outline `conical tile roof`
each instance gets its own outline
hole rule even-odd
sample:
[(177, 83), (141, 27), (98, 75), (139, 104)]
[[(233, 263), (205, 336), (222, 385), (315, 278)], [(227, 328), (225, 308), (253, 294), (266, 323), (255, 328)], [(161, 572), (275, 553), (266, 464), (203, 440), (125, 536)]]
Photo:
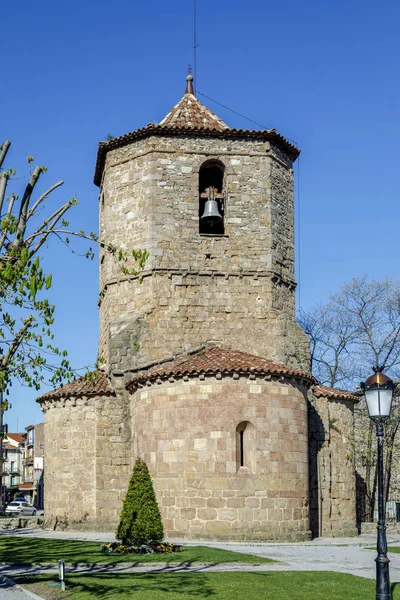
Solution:
[(164, 118), (159, 124), (159, 126), (171, 129), (194, 129), (201, 130), (224, 131), (230, 128), (226, 124), (209, 109), (202, 104), (196, 97), (193, 92), (192, 82), (193, 78), (190, 74), (187, 78), (186, 90), (184, 96)]
[(314, 378), (308, 373), (280, 364), (275, 363), (261, 357), (241, 351), (237, 351), (224, 346), (212, 345), (176, 360), (155, 366), (133, 377), (126, 386), (130, 391), (139, 383), (160, 379), (166, 379), (170, 377), (195, 376), (202, 373), (207, 374), (225, 373), (254, 374), (268, 374), (298, 377), (307, 380), (311, 383), (315, 383)]
[(192, 83), (193, 79), (190, 74), (186, 79), (187, 84), (184, 96), (162, 120), (158, 125), (149, 122), (147, 126), (106, 142), (99, 142), (94, 178), (94, 183), (100, 187), (106, 158), (108, 152), (129, 144), (137, 140), (153, 136), (185, 136), (232, 139), (258, 140), (264, 142), (270, 142), (279, 148), (294, 162), (301, 151), (281, 135), (275, 129), (263, 130), (251, 130), (233, 129), (228, 126), (212, 111), (203, 105), (195, 96)]
[(110, 395), (116, 395), (110, 384), (109, 380), (104, 372), (100, 370), (96, 370), (86, 376), (81, 377), (73, 381), (48, 392), (47, 392), (35, 400), (39, 403), (46, 400), (57, 399), (64, 397), (70, 397)]

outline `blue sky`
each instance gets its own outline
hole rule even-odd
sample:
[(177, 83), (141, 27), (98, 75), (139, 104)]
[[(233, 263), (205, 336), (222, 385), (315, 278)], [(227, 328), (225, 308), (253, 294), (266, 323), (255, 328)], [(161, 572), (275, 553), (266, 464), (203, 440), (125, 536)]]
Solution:
[[(198, 47), (197, 90), (295, 141), (303, 149), (296, 170), (297, 217), (297, 275), (300, 280), (300, 301), (303, 309), (326, 299), (327, 295), (353, 276), (398, 277), (398, 240), (399, 194), (398, 141), (400, 137), (399, 97), (400, 93), (398, 24), (400, 19), (400, 4), (394, 0), (377, 3), (369, 0), (288, 0), (278, 3), (255, 0), (245, 3), (234, 0), (197, 0)], [(193, 62), (193, 0), (85, 1), (70, 0), (67, 4), (45, 0), (11, 2), (7, 0), (2, 4), (1, 50), (3, 73), (0, 118), (0, 140), (13, 140), (8, 162), (19, 171), (13, 190), (21, 191), (28, 171), (24, 157), (32, 155), (49, 169), (42, 187), (63, 178), (66, 184), (51, 197), (55, 206), (76, 193), (79, 203), (70, 220), (77, 229), (97, 230), (97, 189), (92, 182), (97, 145), (109, 133), (118, 136), (162, 118), (183, 95), (187, 65)], [(52, 301), (56, 302), (56, 330), (58, 345), (67, 349), (76, 368), (95, 362), (98, 332), (98, 264), (75, 257), (53, 242), (46, 257), (47, 270), (53, 273)], [(7, 418), (11, 431), (41, 420), (42, 415), (34, 400), (35, 392), (14, 386)], [(258, 128), (199, 95), (200, 99), (233, 128)]]

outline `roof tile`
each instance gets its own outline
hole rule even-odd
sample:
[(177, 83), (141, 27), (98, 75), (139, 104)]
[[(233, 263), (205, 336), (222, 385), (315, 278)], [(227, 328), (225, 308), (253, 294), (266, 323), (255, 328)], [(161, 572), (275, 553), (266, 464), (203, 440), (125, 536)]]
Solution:
[(191, 93), (186, 93), (183, 97), (175, 106), (164, 118), (159, 124), (159, 127), (171, 129), (190, 129), (203, 130), (224, 131), (230, 128), (220, 118), (216, 116), (214, 112), (207, 108)]
[(216, 114), (201, 103), (194, 94), (192, 85), (187, 85), (185, 94), (182, 98), (157, 126), (150, 123), (147, 126), (106, 142), (99, 143), (94, 176), (94, 184), (100, 185), (107, 152), (124, 146), (137, 140), (152, 136), (179, 136), (216, 137), (230, 139), (252, 139), (264, 142), (270, 141), (284, 151), (291, 160), (296, 160), (300, 152), (298, 148), (278, 133), (275, 129), (263, 130), (252, 130), (232, 129), (221, 120)]
[(178, 377), (186, 375), (196, 375), (202, 373), (208, 374), (223, 373), (229, 373), (252, 374), (250, 373), (284, 375), (305, 378), (311, 382), (315, 382), (311, 375), (302, 371), (281, 365), (249, 353), (233, 350), (225, 347), (217, 346), (210, 346), (183, 358), (150, 368), (149, 370), (134, 377), (127, 385), (128, 388), (132, 388), (138, 383), (159, 378)]
[(318, 398), (319, 397), (325, 397), (331, 399), (347, 399), (356, 402), (360, 400), (356, 393), (338, 388), (333, 388), (326, 386), (322, 385), (318, 385), (313, 388), (314, 395)]
[(115, 395), (115, 393), (111, 387), (110, 383), (104, 372), (100, 370), (98, 370), (91, 373), (87, 376), (82, 377), (56, 389), (47, 392), (35, 400), (40, 403), (44, 400), (61, 398), (66, 396), (70, 397), (87, 396)]

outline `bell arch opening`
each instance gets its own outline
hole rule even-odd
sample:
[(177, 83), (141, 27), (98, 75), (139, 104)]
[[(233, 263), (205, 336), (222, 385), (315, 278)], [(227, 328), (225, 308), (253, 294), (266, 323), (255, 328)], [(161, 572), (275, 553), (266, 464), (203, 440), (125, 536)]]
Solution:
[(225, 211), (223, 189), (224, 189), (224, 176), (225, 168), (222, 162), (217, 160), (209, 160), (201, 165), (199, 172), (199, 234), (225, 234), (224, 219), (224, 213)]

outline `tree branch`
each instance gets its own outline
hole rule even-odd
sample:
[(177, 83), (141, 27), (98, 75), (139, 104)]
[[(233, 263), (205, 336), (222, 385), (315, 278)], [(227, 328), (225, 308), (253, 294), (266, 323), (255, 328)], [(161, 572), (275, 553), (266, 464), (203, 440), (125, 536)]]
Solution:
[(0, 170), (1, 168), (3, 163), (6, 157), (8, 151), (10, 147), (11, 143), (9, 140), (6, 140), (2, 146), (0, 154)]
[(5, 172), (0, 175), (0, 216), (1, 218), (3, 204), (6, 190), (9, 177), (9, 172)]
[(48, 225), (48, 229), (43, 230), (42, 227), (36, 233), (31, 236), (25, 241), (29, 242), (32, 237), (32, 239), (38, 235), (42, 236), (34, 247), (30, 252), (31, 256), (37, 253), (40, 248), (45, 242), (47, 239), (49, 234), (53, 231), (56, 224), (69, 209), (73, 205), (70, 201), (67, 203), (46, 220), (46, 225)]
[(27, 331), (31, 326), (35, 318), (31, 315), (24, 321), (23, 325), (19, 331), (10, 345), (7, 352), (3, 357), (0, 364), (2, 370), (7, 370), (7, 366), (11, 361), (16, 352), (23, 341)]
[(34, 170), (26, 187), (24, 193), (21, 203), (17, 227), (13, 242), (11, 244), (11, 248), (22, 246), (24, 243), (24, 236), (26, 229), (28, 210), (30, 199), (34, 188), (40, 176), (43, 171), (42, 167), (37, 166)]
[(31, 217), (35, 212), (39, 206), (50, 194), (53, 191), (57, 188), (64, 184), (64, 182), (63, 181), (59, 181), (52, 186), (42, 194), (29, 210), (27, 219), (31, 218)]

